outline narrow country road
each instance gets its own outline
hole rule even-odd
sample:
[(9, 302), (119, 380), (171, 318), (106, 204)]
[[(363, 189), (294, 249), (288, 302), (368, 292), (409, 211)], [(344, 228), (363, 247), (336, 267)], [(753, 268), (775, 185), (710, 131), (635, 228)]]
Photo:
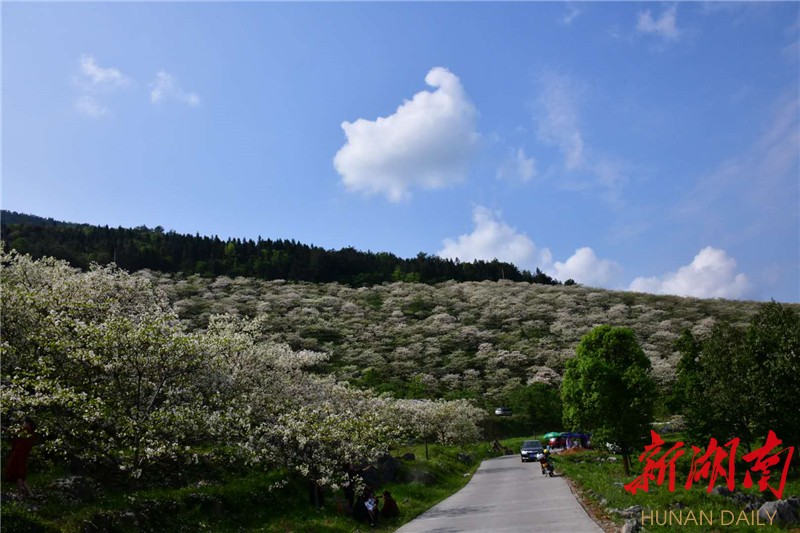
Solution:
[(565, 531), (572, 533), (602, 533), (601, 529), (587, 514), (571, 492), (565, 480), (559, 477), (542, 476), (538, 463), (521, 463), (519, 455), (510, 455), (484, 461), (466, 486), (458, 492), (399, 529), (397, 533), (515, 532), (519, 533)]

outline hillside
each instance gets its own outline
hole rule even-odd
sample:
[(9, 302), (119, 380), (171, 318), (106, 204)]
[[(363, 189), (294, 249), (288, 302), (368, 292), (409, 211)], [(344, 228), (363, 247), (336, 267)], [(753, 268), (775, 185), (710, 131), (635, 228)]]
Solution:
[(654, 376), (663, 388), (673, 383), (678, 356), (673, 343), (686, 328), (702, 336), (719, 319), (745, 324), (761, 306), (756, 302), (695, 299), (613, 291), (577, 286), (550, 286), (506, 281), (435, 284), (397, 283), (357, 288), (336, 284), (317, 284), (221, 277), (209, 279), (198, 276), (176, 276), (148, 271), (138, 274), (152, 279), (165, 291), (181, 316), (196, 328), (202, 328), (212, 314), (226, 313), (262, 317), (264, 331), (271, 340), (289, 343), (292, 347), (330, 352), (333, 356), (327, 369), (354, 383), (403, 396), (473, 397), (489, 406), (508, 401), (514, 391), (534, 382), (558, 383), (566, 360), (572, 356), (581, 336), (600, 323), (631, 327), (653, 364)]
[(485, 406), (511, 404), (535, 382), (558, 386), (566, 360), (573, 356), (580, 338), (597, 324), (631, 327), (652, 362), (654, 377), (665, 390), (674, 382), (678, 354), (673, 343), (685, 329), (703, 336), (718, 319), (745, 325), (761, 305), (756, 302), (695, 299), (604, 290), (560, 283), (537, 271), (534, 275), (502, 262), (459, 263), (421, 254), (416, 259), (401, 259), (386, 253), (361, 252), (351, 248), (333, 251), (284, 240), (241, 241), (179, 234), (158, 228), (113, 228), (68, 223), (3, 211), (2, 232), (5, 245), (36, 257), (48, 255), (67, 260), (79, 268), (87, 268), (90, 262), (107, 263), (114, 259), (120, 267), (151, 279), (166, 293), (181, 317), (195, 329), (205, 328), (211, 315), (223, 313), (260, 318), (266, 338), (300, 349), (311, 349), (332, 354), (322, 370), (355, 384), (402, 397), (474, 398)]

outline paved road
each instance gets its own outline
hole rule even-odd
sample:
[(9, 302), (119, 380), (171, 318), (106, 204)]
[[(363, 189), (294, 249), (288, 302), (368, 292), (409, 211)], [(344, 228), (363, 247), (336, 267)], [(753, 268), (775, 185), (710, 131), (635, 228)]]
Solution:
[(466, 486), (458, 492), (399, 529), (396, 533), (436, 533), (481, 532), (528, 533), (562, 531), (573, 533), (602, 533), (601, 529), (587, 514), (571, 492), (565, 480), (559, 477), (552, 478), (542, 475), (538, 463), (521, 463), (519, 455), (491, 459), (484, 461)]

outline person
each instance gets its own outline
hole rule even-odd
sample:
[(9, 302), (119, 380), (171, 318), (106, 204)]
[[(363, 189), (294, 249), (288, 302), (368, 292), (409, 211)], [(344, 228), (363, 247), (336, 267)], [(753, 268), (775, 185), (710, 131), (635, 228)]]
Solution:
[(20, 500), (26, 496), (32, 498), (33, 494), (26, 482), (27, 472), (27, 462), (32, 448), (35, 443), (35, 423), (30, 419), (25, 419), (22, 434), (12, 439), (11, 451), (7, 461), (4, 476), (4, 480), (11, 483), (16, 483), (17, 487), (17, 495)]
[(540, 456), (541, 457), (540, 462), (541, 470), (543, 475), (547, 474), (548, 470), (552, 470), (553, 466), (552, 462), (550, 458), (551, 452), (549, 448), (544, 449)]
[(381, 515), (386, 518), (391, 518), (399, 516), (399, 509), (396, 501), (391, 495), (390, 491), (383, 491), (383, 498), (384, 502), (381, 511)]
[(369, 514), (367, 511), (365, 504), (365, 500), (360, 494), (355, 500), (354, 504), (352, 508), (352, 515), (355, 520), (359, 522), (369, 521)]
[(365, 496), (364, 505), (366, 509), (367, 513), (367, 518), (370, 526), (376, 526), (379, 509), (378, 511), (377, 501), (374, 495), (371, 491), (368, 491)]

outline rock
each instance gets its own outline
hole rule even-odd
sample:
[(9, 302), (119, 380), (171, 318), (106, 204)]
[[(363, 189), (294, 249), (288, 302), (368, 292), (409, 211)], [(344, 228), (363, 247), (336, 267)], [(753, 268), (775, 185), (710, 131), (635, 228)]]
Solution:
[(416, 459), (416, 457), (414, 453), (409, 453), (411, 452), (405, 454), (401, 457), (403, 460), (410, 461), (415, 461)]
[(611, 456), (606, 459), (609, 462), (616, 462), (617, 460), (618, 459), (614, 456)]
[(394, 457), (389, 454), (387, 454), (378, 460), (378, 468), (380, 476), (381, 485), (398, 481), (399, 463)]
[(753, 511), (758, 511), (762, 504), (764, 503), (753, 502), (747, 504), (744, 509), (745, 513), (749, 513)]
[(607, 499), (604, 498), (599, 501), (599, 505), (603, 507), (606, 507), (608, 504), (609, 503)]
[(731, 497), (733, 493), (732, 492), (731, 490), (724, 486), (719, 486), (715, 487), (711, 492), (711, 494), (714, 494), (726, 497)]
[(417, 469), (410, 469), (407, 473), (405, 477), (405, 481), (409, 483), (419, 483), (427, 485), (434, 484), (437, 480), (437, 476), (433, 473), (425, 470)]
[(624, 484), (620, 482), (615, 482), (612, 484), (616, 487), (623, 488), (624, 490)]
[(610, 512), (617, 514), (624, 518), (631, 519), (638, 519), (641, 515), (643, 508), (637, 505), (624, 509), (611, 509)]
[(769, 523), (770, 517), (773, 517), (774, 521), (786, 525), (790, 525), (800, 523), (800, 500), (794, 498), (786, 500), (781, 500), (764, 503), (758, 510), (758, 514), (762, 521)]
[(685, 505), (681, 502), (677, 502), (674, 506), (675, 509), (684, 509), (685, 507)]
[(620, 533), (637, 533), (641, 528), (637, 520), (632, 519), (628, 519), (625, 523), (620, 530)]
[(472, 455), (471, 454), (459, 453), (457, 457), (459, 461), (467, 465), (471, 465), (474, 461), (474, 459)]

